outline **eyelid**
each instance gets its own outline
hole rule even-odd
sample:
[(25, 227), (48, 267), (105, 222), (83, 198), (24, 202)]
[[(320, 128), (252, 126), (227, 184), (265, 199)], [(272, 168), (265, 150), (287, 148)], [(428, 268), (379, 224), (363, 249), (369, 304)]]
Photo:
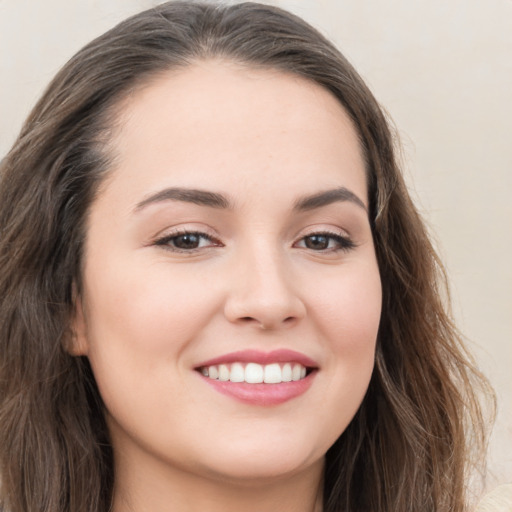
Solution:
[[(163, 231), (163, 233), (154, 237), (148, 245), (161, 247), (171, 252), (192, 254), (207, 249), (224, 246), (215, 232), (204, 225), (199, 227), (191, 225), (169, 228)], [(310, 226), (298, 234), (291, 247), (305, 249), (319, 254), (336, 253), (341, 251), (346, 252), (352, 250), (358, 246), (346, 231), (340, 228), (316, 226)], [(184, 235), (195, 235), (210, 242), (208, 245), (185, 249), (173, 246), (170, 242), (174, 239)], [(315, 236), (324, 236), (336, 241), (337, 247), (321, 249), (313, 249), (309, 247), (299, 246), (306, 238)]]
[[(180, 253), (187, 253), (191, 254), (199, 251), (213, 247), (218, 247), (223, 246), (222, 242), (219, 239), (212, 231), (204, 227), (198, 228), (191, 226), (179, 227), (164, 230), (163, 234), (160, 234), (155, 237), (150, 244), (159, 247), (161, 247), (171, 252)], [(182, 249), (175, 247), (173, 247), (168, 243), (173, 239), (184, 235), (195, 235), (211, 241), (212, 243), (206, 247), (200, 247), (192, 249)]]
[(311, 228), (307, 233), (301, 233), (293, 245), (295, 246), (309, 237), (316, 236), (324, 236), (338, 241), (339, 247), (335, 248), (317, 250), (309, 249), (312, 251), (320, 254), (344, 251), (345, 252), (355, 249), (357, 245), (349, 234), (345, 230), (329, 228), (323, 228), (320, 227), (316, 228)]

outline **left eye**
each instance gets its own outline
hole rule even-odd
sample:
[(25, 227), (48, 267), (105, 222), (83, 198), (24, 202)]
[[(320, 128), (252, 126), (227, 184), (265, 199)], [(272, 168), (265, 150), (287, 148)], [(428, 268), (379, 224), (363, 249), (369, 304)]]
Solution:
[(190, 251), (217, 244), (206, 234), (197, 232), (187, 232), (168, 236), (167, 236), (157, 241), (155, 245), (164, 246), (172, 250), (173, 249), (181, 251)]
[(348, 238), (337, 234), (325, 233), (315, 233), (304, 237), (298, 242), (298, 246), (316, 251), (347, 250), (354, 248), (354, 243)]

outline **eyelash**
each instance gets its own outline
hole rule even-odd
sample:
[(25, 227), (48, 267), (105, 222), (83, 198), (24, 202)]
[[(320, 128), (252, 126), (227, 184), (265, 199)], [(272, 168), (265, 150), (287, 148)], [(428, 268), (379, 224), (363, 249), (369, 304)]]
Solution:
[[(179, 230), (156, 240), (153, 245), (164, 247), (165, 249), (173, 252), (190, 254), (199, 251), (203, 247), (197, 247), (185, 249), (177, 247), (173, 244), (181, 237), (196, 237), (203, 240), (207, 240), (211, 243), (206, 247), (221, 247), (223, 244), (212, 235), (199, 231)], [(316, 250), (306, 247), (302, 248), (314, 250), (312, 252), (325, 253), (338, 252), (342, 251), (347, 252), (358, 246), (348, 237), (339, 233), (327, 231), (320, 231), (311, 233), (302, 237), (299, 242), (316, 237), (324, 237), (328, 239), (328, 246), (333, 239), (338, 246), (335, 248), (329, 248)]]
[(170, 251), (181, 253), (193, 253), (202, 249), (201, 247), (185, 249), (177, 247), (172, 245), (178, 238), (188, 236), (210, 241), (210, 246), (218, 247), (222, 246), (221, 242), (211, 235), (200, 231), (178, 230), (154, 241), (156, 246), (161, 246)]
[[(347, 252), (355, 248), (356, 248), (356, 244), (347, 236), (339, 233), (327, 231), (321, 231), (319, 232), (314, 232), (302, 237), (299, 242), (305, 241), (306, 239), (310, 239), (314, 237), (324, 237), (331, 240), (334, 240), (337, 245), (337, 248), (331, 248), (323, 249), (313, 252), (325, 253), (334, 252), (338, 252), (342, 251)], [(328, 245), (330, 242), (328, 240)]]

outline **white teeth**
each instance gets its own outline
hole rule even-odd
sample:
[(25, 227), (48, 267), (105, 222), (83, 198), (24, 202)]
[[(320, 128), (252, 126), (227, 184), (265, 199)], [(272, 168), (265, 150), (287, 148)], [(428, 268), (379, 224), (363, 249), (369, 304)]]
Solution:
[(293, 381), (297, 381), (300, 380), (301, 376), (301, 365), (297, 364), (294, 364), (292, 370), (292, 379)]
[(232, 382), (244, 382), (245, 378), (245, 373), (242, 364), (238, 363), (234, 363), (231, 367), (230, 378), (228, 379)]
[(218, 379), (221, 381), (229, 381), (230, 376), (230, 372), (228, 367), (225, 365), (219, 365), (218, 372)]
[(245, 369), (245, 381), (248, 383), (262, 383), (263, 381), (264, 371), (262, 366), (258, 364), (254, 363), (248, 363)]
[(282, 371), (282, 381), (285, 382), (290, 382), (292, 379), (292, 368), (290, 363), (287, 363), (283, 366)]
[(215, 366), (212, 366), (208, 367), (208, 376), (213, 379), (218, 379), (219, 375), (218, 368)]
[(269, 364), (264, 367), (264, 377), (263, 381), (266, 383), (278, 383), (282, 382), (282, 372), (280, 367), (278, 363), (274, 364)]
[(244, 382), (252, 384), (262, 383), (275, 384), (283, 382), (297, 381), (306, 377), (307, 370), (304, 366), (298, 363), (273, 363), (266, 365), (262, 365), (255, 363), (245, 363), (236, 362), (230, 365), (223, 364), (200, 368), (202, 375), (211, 379), (222, 381), (230, 381), (236, 383)]

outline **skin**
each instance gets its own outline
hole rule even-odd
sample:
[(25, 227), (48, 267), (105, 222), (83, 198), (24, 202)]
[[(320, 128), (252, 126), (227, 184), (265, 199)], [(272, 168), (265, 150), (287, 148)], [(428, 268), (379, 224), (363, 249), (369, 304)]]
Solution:
[[(324, 454), (349, 424), (364, 397), (373, 370), (375, 346), (381, 310), (381, 285), (368, 218), (365, 170), (356, 133), (342, 106), (328, 91), (295, 76), (218, 61), (207, 61), (161, 75), (133, 94), (121, 107), (118, 131), (110, 147), (116, 162), (89, 211), (82, 293), (77, 299), (73, 353), (89, 357), (105, 406), (114, 449), (116, 469), (114, 511), (320, 511)], [(244, 348), (259, 350), (292, 349), (312, 358), (318, 366), (311, 385), (305, 393), (279, 405), (266, 406), (242, 403), (213, 389), (196, 370), (198, 363)], [(206, 190), (224, 195), (231, 203), (230, 208), (211, 207), (174, 199), (147, 199), (170, 187)], [(294, 206), (302, 197), (344, 187), (360, 200), (338, 200), (319, 207), (297, 211)], [(196, 249), (176, 251), (176, 230), (206, 233)], [(327, 246), (311, 248), (312, 235), (328, 231)], [(354, 248), (340, 248), (339, 236), (352, 241)], [(167, 246), (156, 243), (167, 236)]]

